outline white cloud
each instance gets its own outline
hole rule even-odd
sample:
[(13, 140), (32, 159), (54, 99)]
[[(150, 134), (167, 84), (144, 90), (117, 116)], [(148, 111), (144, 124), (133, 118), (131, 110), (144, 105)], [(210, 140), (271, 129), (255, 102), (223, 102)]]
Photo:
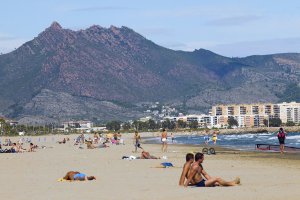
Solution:
[(263, 17), (255, 15), (246, 15), (242, 16), (235, 16), (223, 18), (212, 20), (207, 22), (206, 24), (212, 26), (231, 26), (242, 25), (250, 22), (259, 20), (263, 18)]

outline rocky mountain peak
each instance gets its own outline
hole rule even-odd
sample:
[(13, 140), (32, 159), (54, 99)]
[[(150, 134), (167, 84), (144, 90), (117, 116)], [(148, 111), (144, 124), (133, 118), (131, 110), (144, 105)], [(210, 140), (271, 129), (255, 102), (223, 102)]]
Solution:
[(49, 28), (51, 29), (55, 29), (58, 30), (62, 29), (62, 27), (58, 22), (54, 21)]

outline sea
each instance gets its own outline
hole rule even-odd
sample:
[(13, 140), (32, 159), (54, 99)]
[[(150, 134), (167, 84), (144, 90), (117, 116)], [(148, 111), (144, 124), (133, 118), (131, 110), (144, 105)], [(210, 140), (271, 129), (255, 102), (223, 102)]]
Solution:
[[(278, 145), (277, 133), (244, 133), (242, 134), (219, 134), (217, 137), (217, 145), (220, 146), (229, 148), (233, 149), (249, 151), (255, 150), (255, 144), (263, 144)], [(175, 135), (173, 144), (197, 145), (197, 144), (201, 145), (205, 145), (205, 140), (204, 136), (197, 135), (192, 133), (188, 135), (176, 136)], [(287, 146), (296, 147), (300, 148), (300, 132), (289, 132), (286, 137), (285, 144)], [(160, 143), (160, 137), (152, 138), (147, 139), (147, 143)], [(214, 145), (211, 139), (212, 135), (210, 135), (209, 145)], [(171, 138), (168, 138), (168, 144), (172, 144)]]

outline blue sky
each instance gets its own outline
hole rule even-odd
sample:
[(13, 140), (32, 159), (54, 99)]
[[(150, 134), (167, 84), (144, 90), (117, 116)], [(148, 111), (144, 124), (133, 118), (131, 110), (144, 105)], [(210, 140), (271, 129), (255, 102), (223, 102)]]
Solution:
[(9, 52), (35, 37), (46, 28), (50, 26), (53, 21), (57, 21), (65, 28), (76, 30), (85, 29), (93, 25), (99, 25), (103, 27), (118, 26), (128, 26), (145, 37), (162, 46), (176, 50), (192, 51), (196, 49), (204, 48), (225, 56), (230, 57), (279, 53), (292, 52), (300, 52), (300, 1), (292, 0), (222, 0), (153, 0), (149, 1), (135, 0), (112, 0), (108, 1), (96, 0), (51, 0), (46, 1), (38, 0), (0, 0), (0, 45), (0, 52), (5, 53)]

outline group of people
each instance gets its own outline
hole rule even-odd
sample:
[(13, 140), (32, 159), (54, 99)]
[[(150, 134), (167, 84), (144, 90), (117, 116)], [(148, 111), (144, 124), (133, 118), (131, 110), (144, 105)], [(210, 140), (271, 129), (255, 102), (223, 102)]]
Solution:
[(211, 177), (204, 169), (202, 165), (202, 164), (204, 160), (204, 154), (198, 152), (195, 155), (189, 152), (186, 156), (186, 162), (183, 167), (179, 182), (179, 185), (187, 187), (188, 186), (204, 187), (223, 186), (235, 186), (239, 184), (240, 184), (240, 179), (238, 176), (235, 180), (231, 181), (226, 181), (219, 177)]
[(211, 140), (212, 142), (213, 140), (213, 143), (215, 146), (218, 138), (217, 137), (217, 133), (219, 132), (215, 131), (214, 131), (212, 135), (212, 137), (209, 137), (211, 136), (207, 133), (208, 134), (204, 135), (204, 141), (207, 146)]
[[(29, 144), (29, 148), (27, 149), (26, 150), (23, 146), (23, 143), (11, 143), (11, 145), (8, 145), (8, 148), (3, 149), (1, 143), (0, 146), (0, 153), (18, 153), (31, 152), (35, 152), (35, 149), (39, 148), (37, 147), (39, 146), (35, 145), (32, 143)], [(6, 144), (5, 146), (7, 146)]]

